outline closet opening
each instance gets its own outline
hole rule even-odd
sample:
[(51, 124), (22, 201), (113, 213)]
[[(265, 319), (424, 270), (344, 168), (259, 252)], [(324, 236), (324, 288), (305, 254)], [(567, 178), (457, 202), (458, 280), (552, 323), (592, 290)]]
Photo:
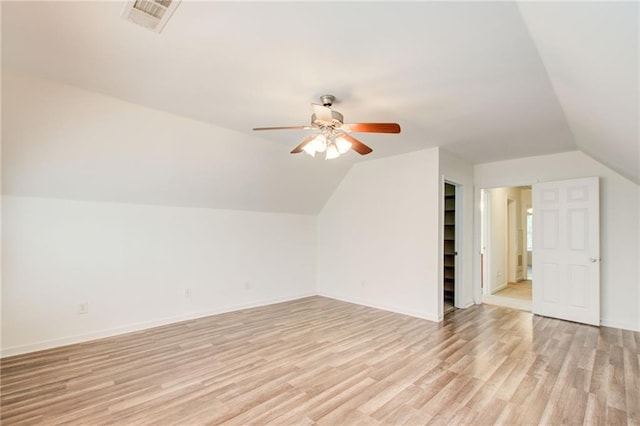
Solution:
[(444, 191), (443, 250), (443, 314), (445, 315), (456, 309), (456, 299), (458, 254), (457, 249), (458, 244), (456, 227), (457, 221), (457, 190), (455, 185), (445, 182), (444, 187)]

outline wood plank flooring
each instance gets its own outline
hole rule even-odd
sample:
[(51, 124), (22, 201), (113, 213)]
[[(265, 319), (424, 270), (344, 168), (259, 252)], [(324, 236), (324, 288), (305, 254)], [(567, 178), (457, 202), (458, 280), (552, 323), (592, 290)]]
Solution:
[(522, 310), (530, 312), (532, 311), (532, 281), (529, 280), (516, 283), (509, 282), (505, 288), (493, 294), (483, 295), (483, 303), (486, 303), (499, 306)]
[(3, 425), (28, 424), (128, 424), (168, 425), (215, 424), (325, 424), (329, 425), (374, 424), (506, 424), (575, 424), (640, 425), (640, 333), (581, 325), (485, 304), (453, 312), (441, 324), (320, 297), (306, 299), (198, 319), (131, 334), (3, 359), (1, 363), (1, 420)]
[(508, 281), (507, 287), (494, 294), (497, 296), (500, 296), (530, 301), (532, 298), (532, 280), (526, 280), (515, 283)]

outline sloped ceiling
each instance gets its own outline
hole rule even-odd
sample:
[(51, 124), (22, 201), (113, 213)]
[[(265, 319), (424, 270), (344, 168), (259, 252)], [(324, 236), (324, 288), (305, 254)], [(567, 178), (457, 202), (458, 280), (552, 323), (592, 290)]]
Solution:
[[(303, 213), (317, 213), (352, 163), (441, 145), (473, 163), (561, 152), (579, 148), (638, 183), (638, 5), (634, 3), (519, 4), (503, 2), (385, 2), (381, 3), (353, 2), (183, 2), (160, 35), (120, 19), (122, 2), (2, 2), (2, 68), (16, 77), (7, 82), (33, 78), (53, 81), (197, 121), (209, 126), (197, 143), (186, 144), (177, 135), (162, 142), (182, 161), (155, 154), (157, 138), (120, 134), (128, 143), (111, 143), (101, 138), (99, 149), (77, 150), (77, 144), (60, 137), (56, 153), (38, 173), (38, 179), (30, 178), (51, 148), (47, 137), (13, 137), (18, 130), (5, 131), (6, 110), (20, 93), (7, 100), (3, 91), (3, 193), (112, 201), (141, 202)], [(252, 133), (252, 126), (307, 124), (310, 114), (309, 104), (325, 93), (336, 94), (338, 101), (333, 107), (344, 114), (347, 121), (393, 121), (402, 124), (402, 135), (358, 135), (375, 150), (368, 158), (351, 153), (334, 163), (287, 153), (307, 134), (303, 131)], [(132, 153), (145, 159), (146, 174), (115, 161)], [(153, 183), (170, 166), (171, 186)], [(91, 121), (77, 121), (81, 135), (91, 134)], [(266, 149), (270, 155), (256, 155)]]
[(540, 54), (555, 93), (562, 107), (576, 144), (582, 151), (636, 182), (640, 184), (640, 74), (639, 65), (640, 57), (639, 2), (590, 2), (582, 3), (560, 2), (528, 2), (520, 4), (520, 9)]

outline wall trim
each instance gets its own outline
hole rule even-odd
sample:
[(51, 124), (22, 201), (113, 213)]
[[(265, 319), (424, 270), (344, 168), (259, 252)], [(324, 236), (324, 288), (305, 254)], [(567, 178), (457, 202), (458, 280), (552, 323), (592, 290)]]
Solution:
[[(230, 305), (210, 310), (199, 311), (155, 320), (140, 322), (124, 326), (101, 330), (94, 332), (43, 341), (31, 344), (12, 347), (2, 349), (0, 356), (2, 358), (75, 344), (136, 332), (167, 325), (230, 312), (292, 301), (314, 296), (319, 296), (354, 304), (406, 315), (435, 322), (443, 321), (436, 315), (399, 307), (393, 305), (373, 303), (355, 298), (347, 298), (324, 292), (305, 292), (292, 296), (264, 299), (244, 304)], [(624, 322), (602, 318), (601, 325), (607, 327), (640, 332), (640, 326)], [(475, 301), (470, 301), (462, 308), (464, 309), (474, 305)]]
[(464, 303), (463, 303), (460, 309), (465, 309), (475, 305), (476, 304), (474, 300), (470, 300)]
[(508, 287), (508, 282), (503, 282), (502, 284), (498, 286), (494, 289), (492, 291), (490, 295), (493, 295), (498, 292)]
[(170, 317), (135, 323), (123, 326), (106, 329), (102, 330), (38, 342), (30, 344), (6, 348), (2, 348), (0, 354), (0, 358), (2, 358), (70, 345), (140, 331), (171, 324), (240, 310), (270, 305), (290, 301), (297, 300), (317, 295), (313, 291), (296, 294), (298, 295), (263, 299), (249, 303), (223, 306), (215, 309), (192, 312)]
[(372, 303), (361, 299), (339, 296), (330, 293), (322, 292), (318, 292), (317, 295), (320, 296), (345, 302), (360, 305), (391, 312), (397, 313), (431, 321), (436, 322), (442, 321), (436, 314), (418, 311), (399, 307), (392, 305)]

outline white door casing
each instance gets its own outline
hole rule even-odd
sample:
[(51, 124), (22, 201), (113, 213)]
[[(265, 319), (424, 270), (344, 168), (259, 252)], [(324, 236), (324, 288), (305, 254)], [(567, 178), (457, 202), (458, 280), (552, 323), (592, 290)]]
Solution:
[(517, 258), (518, 254), (517, 233), (518, 226), (516, 206), (518, 205), (515, 200), (507, 196), (506, 215), (507, 219), (506, 246), (506, 254), (507, 258), (506, 262), (507, 270), (507, 282), (516, 283), (517, 281)]
[(534, 279), (532, 309), (535, 314), (599, 326), (600, 322), (600, 304), (599, 179), (595, 177), (533, 184), (533, 275)]

